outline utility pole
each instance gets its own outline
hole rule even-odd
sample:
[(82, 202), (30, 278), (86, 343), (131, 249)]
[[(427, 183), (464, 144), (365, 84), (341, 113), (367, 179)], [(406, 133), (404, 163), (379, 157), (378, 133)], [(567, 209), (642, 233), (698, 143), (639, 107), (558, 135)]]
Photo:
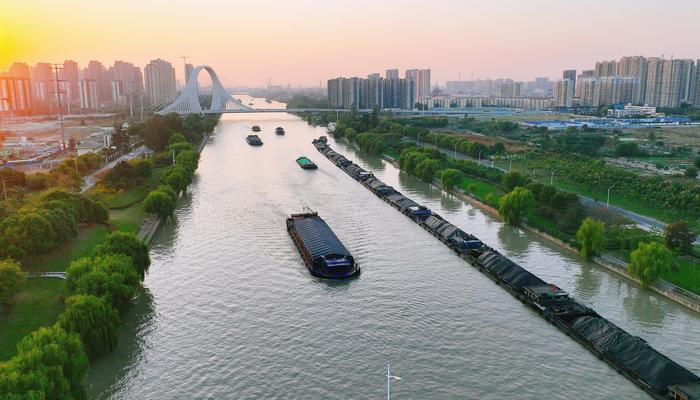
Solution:
[(51, 68), (53, 69), (55, 77), (56, 87), (56, 94), (58, 102), (58, 110), (62, 143), (63, 152), (65, 152), (67, 148), (66, 145), (63, 117), (62, 100), (62, 94), (64, 93), (60, 88), (59, 71), (64, 68), (59, 64), (54, 63)]
[(4, 198), (6, 203), (7, 203), (7, 195), (6, 190), (5, 179), (6, 178), (2, 177), (3, 189)]

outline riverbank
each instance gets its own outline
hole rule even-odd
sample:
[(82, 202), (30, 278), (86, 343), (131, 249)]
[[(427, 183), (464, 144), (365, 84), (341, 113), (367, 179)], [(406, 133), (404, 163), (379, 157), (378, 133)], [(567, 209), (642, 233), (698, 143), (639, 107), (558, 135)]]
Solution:
[[(686, 290), (663, 279), (647, 288), (659, 294), (700, 314), (700, 296)], [(620, 261), (602, 252), (599, 256), (593, 257), (591, 261), (600, 266), (640, 285), (639, 280), (631, 276), (627, 271), (626, 264), (621, 264)], [(500, 218), (497, 209), (464, 192), (452, 189), (445, 189), (438, 179), (433, 179), (433, 185), (473, 205), (495, 217)], [(535, 234), (544, 239), (578, 255), (581, 255), (578, 249), (565, 242), (560, 239), (541, 231), (526, 223), (522, 223), (521, 227)], [(386, 154), (382, 154), (381, 158), (386, 161), (391, 163), (395, 168), (400, 169), (399, 163), (393, 158)], [(353, 147), (357, 145), (353, 142), (351, 142)]]

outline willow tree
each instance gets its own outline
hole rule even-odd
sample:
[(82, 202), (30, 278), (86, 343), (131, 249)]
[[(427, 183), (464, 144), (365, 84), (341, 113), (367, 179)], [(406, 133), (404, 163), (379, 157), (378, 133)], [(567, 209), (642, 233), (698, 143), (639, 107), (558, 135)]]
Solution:
[(640, 280), (641, 284), (646, 287), (656, 282), (662, 274), (670, 269), (674, 262), (673, 253), (665, 246), (662, 243), (654, 242), (647, 243), (641, 242), (637, 249), (630, 253), (631, 260), (627, 268), (628, 272), (634, 277)]
[(515, 187), (511, 192), (500, 198), (498, 211), (500, 216), (509, 224), (516, 225), (520, 224), (524, 216), (534, 207), (535, 201), (531, 191), (522, 187)]
[(117, 345), (117, 333), (119, 321), (119, 314), (106, 300), (90, 295), (77, 295), (66, 298), (66, 308), (63, 313), (59, 315), (58, 326), (69, 332), (79, 335), (89, 359), (94, 359), (98, 356), (112, 351)]
[(605, 228), (603, 223), (588, 217), (582, 223), (576, 233), (576, 237), (581, 247), (581, 254), (583, 258), (590, 260), (595, 251), (601, 247), (604, 241), (605, 236)]

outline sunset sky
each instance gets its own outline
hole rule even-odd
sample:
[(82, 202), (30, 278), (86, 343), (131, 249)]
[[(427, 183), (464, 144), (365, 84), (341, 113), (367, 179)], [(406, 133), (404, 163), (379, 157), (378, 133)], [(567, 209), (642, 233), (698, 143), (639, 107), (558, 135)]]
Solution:
[(33, 64), (38, 61), (59, 62), (72, 58), (83, 66), (93, 58), (109, 65), (118, 58), (142, 67), (151, 59), (160, 57), (173, 62), (181, 79), (182, 55), (190, 56), (190, 63), (212, 65), (226, 85), (262, 85), (271, 76), (273, 83), (313, 86), (334, 76), (361, 76), (391, 68), (432, 68), (434, 82), (471, 78), (509, 77), (520, 80), (529, 80), (536, 76), (559, 77), (563, 68), (590, 69), (596, 60), (618, 58), (625, 55), (660, 55), (700, 59), (700, 0), (595, 0), (584, 2), (569, 2), (549, 0), (440, 0), (420, 1), (356, 0), (352, 1), (312, 0), (281, 1), (167, 0), (52, 0), (0, 0), (0, 70), (6, 69), (13, 60)]

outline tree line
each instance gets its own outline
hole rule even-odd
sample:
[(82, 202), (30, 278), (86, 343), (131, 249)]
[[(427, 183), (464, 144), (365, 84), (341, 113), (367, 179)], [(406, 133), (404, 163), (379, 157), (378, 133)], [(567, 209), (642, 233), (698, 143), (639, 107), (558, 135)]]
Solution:
[[(117, 342), (117, 331), (121, 314), (128, 310), (150, 264), (147, 246), (132, 234), (123, 232), (115, 232), (96, 248), (92, 256), (79, 259), (71, 263), (67, 271), (68, 279), (67, 284), (73, 295), (65, 299), (65, 308), (55, 325), (41, 328), (33, 332), (18, 343), (16, 355), (6, 362), (0, 364), (0, 392), (7, 399), (86, 399), (84, 380), (88, 370), (89, 361), (113, 350)], [(16, 263), (5, 261), (0, 263), (0, 275), (8, 275), (6, 271), (13, 270), (12, 274), (21, 285), (23, 274)]]

